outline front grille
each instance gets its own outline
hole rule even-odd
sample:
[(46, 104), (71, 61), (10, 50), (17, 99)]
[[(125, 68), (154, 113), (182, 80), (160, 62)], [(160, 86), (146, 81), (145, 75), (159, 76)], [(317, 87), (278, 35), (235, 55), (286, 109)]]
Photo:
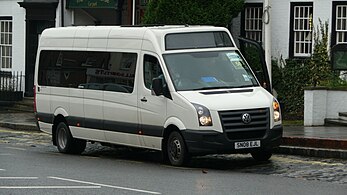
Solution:
[[(219, 114), (221, 121), (223, 129), (227, 136), (229, 140), (251, 139), (264, 137), (267, 129), (269, 129), (269, 108), (260, 108), (258, 109), (241, 110), (225, 111), (220, 111)], [(251, 117), (251, 121), (247, 124), (243, 122), (242, 117), (247, 112)]]

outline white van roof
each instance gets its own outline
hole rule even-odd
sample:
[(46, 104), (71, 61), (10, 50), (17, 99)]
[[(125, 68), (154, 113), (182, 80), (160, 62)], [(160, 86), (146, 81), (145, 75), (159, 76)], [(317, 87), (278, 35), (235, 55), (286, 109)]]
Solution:
[[(39, 48), (43, 49), (56, 48), (62, 49), (101, 50), (116, 49), (114, 48), (123, 49), (141, 49), (142, 44), (142, 40), (148, 39), (154, 44), (154, 48), (164, 51), (164, 45), (163, 41), (166, 34), (175, 33), (214, 31), (224, 31), (229, 33), (227, 29), (222, 27), (204, 26), (167, 25), (165, 26), (153, 26), (149, 27), (135, 26), (80, 26), (64, 27), (52, 28), (44, 30), (40, 38)], [(232, 40), (234, 46), (235, 45), (234, 40)]]

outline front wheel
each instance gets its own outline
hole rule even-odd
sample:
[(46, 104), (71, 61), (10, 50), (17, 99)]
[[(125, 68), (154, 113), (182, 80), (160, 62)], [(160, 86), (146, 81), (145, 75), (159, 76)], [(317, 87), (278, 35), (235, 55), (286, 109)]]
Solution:
[(56, 134), (56, 142), (58, 150), (62, 153), (73, 154), (80, 154), (85, 150), (86, 146), (86, 141), (84, 140), (77, 139), (73, 138), (70, 131), (68, 127), (64, 122), (60, 122), (57, 127)]
[(169, 136), (167, 144), (167, 153), (169, 162), (174, 166), (181, 166), (188, 162), (190, 158), (189, 154), (187, 150), (186, 145), (181, 134), (175, 131), (169, 135)]
[(272, 152), (270, 151), (255, 151), (257, 152), (252, 152), (251, 154), (253, 158), (257, 161), (267, 161), (271, 158), (272, 154)]

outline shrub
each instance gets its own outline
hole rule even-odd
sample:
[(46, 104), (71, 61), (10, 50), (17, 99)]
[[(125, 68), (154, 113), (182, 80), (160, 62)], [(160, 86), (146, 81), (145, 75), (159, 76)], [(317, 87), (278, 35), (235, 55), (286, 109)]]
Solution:
[(323, 24), (321, 20), (319, 20), (319, 24), (314, 32), (314, 46), (313, 53), (307, 65), (309, 66), (310, 72), (310, 76), (311, 78), (308, 84), (314, 87), (318, 86), (319, 85), (323, 82), (327, 82), (329, 80), (333, 79), (332, 77), (333, 75), (331, 69), (330, 60), (328, 50), (328, 23), (326, 22)]
[(323, 23), (319, 19), (319, 24), (315, 30), (314, 35), (314, 47), (312, 56), (307, 59), (290, 59), (286, 60), (286, 64), (283, 68), (279, 67), (274, 62), (273, 71), (273, 86), (276, 90), (278, 94), (278, 99), (280, 100), (282, 107), (282, 111), (285, 119), (303, 119), (304, 103), (304, 89), (307, 87), (313, 87), (322, 86), (330, 88), (340, 88), (347, 89), (347, 82), (340, 79), (338, 75), (334, 75), (331, 69), (328, 47), (328, 22)]
[(148, 4), (145, 13), (143, 21), (144, 24), (180, 24), (199, 25), (204, 24), (209, 25), (224, 26), (228, 26), (233, 18), (237, 16), (242, 9), (243, 8), (244, 0), (179, 0), (151, 0)]
[(284, 119), (303, 119), (304, 101), (304, 89), (309, 82), (310, 78), (310, 70), (307, 65), (309, 60), (295, 59), (286, 59), (286, 64), (283, 68), (279, 67), (275, 64), (272, 69), (273, 71), (273, 86), (275, 90), (276, 90), (278, 94), (278, 98), (281, 104), (282, 111)]

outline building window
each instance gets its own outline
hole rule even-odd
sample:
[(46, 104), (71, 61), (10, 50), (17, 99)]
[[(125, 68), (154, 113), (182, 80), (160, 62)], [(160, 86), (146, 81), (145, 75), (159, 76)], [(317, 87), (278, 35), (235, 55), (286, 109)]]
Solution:
[(336, 44), (345, 43), (347, 43), (347, 2), (343, 2), (339, 1), (340, 2), (333, 2), (332, 19), (332, 46)]
[(261, 42), (262, 42), (262, 24), (263, 6), (262, 4), (258, 4), (248, 3), (250, 4), (245, 4), (245, 8), (242, 14), (242, 19), (241, 17), (242, 23), (242, 30), (241, 35), (244, 37)]
[(312, 32), (313, 24), (312, 25), (313, 17), (313, 7), (312, 3), (292, 3), (291, 10), (291, 28), (290, 47), (291, 57), (307, 57), (311, 56), (312, 50), (312, 40), (313, 36)]
[(347, 25), (346, 27), (347, 19), (347, 5), (339, 5), (338, 7), (337, 5), (336, 12), (337, 16), (336, 19), (336, 28), (337, 40), (337, 44), (342, 43), (347, 43), (347, 37), (346, 39), (347, 33)]
[(0, 18), (0, 68), (4, 69), (8, 69), (12, 68), (12, 19), (10, 18)]

